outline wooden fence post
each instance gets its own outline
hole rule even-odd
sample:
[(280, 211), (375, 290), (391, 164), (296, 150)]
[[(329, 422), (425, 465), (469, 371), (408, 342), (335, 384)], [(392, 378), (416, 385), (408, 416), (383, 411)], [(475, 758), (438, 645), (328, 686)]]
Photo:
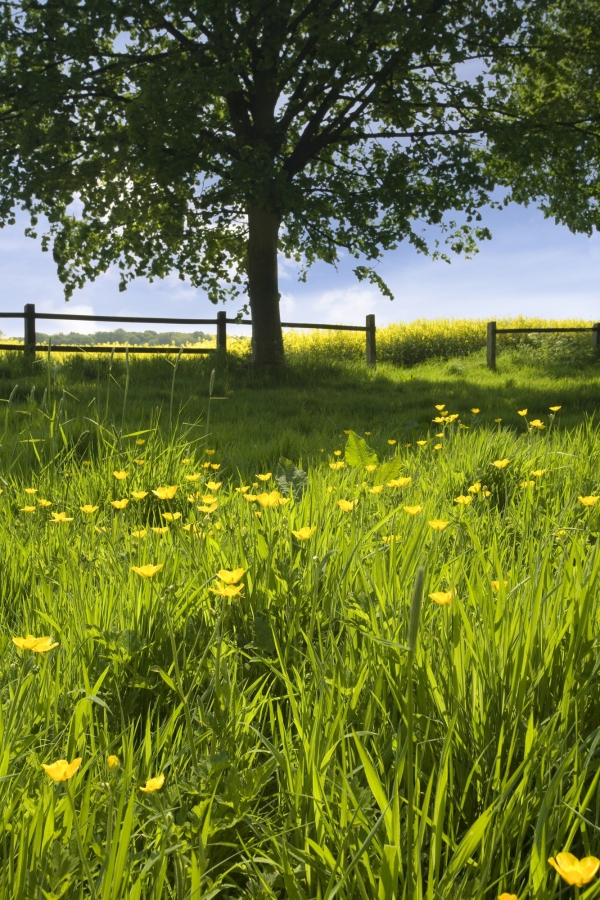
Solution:
[(376, 334), (375, 315), (371, 314), (366, 316), (366, 362), (367, 366), (376, 366)]
[(497, 333), (496, 322), (492, 321), (487, 323), (487, 364), (489, 368), (494, 369), (496, 368), (496, 345)]
[(217, 314), (217, 326), (216, 345), (217, 351), (221, 350), (225, 352), (227, 347), (227, 330), (226, 311), (219, 311)]
[(600, 349), (600, 323), (595, 323), (592, 327), (592, 346), (593, 350), (597, 353)]
[(36, 331), (35, 308), (35, 304), (25, 304), (24, 309), (24, 352), (34, 357), (36, 350)]

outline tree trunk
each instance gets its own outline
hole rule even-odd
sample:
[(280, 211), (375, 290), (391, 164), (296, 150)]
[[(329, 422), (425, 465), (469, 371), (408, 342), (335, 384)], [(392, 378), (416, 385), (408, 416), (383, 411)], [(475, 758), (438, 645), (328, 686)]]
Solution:
[(252, 358), (254, 367), (278, 367), (284, 365), (284, 354), (279, 303), (277, 255), (278, 234), (280, 223), (279, 217), (276, 213), (267, 211), (254, 205), (248, 205), (248, 227), (247, 268), (250, 304), (252, 319)]

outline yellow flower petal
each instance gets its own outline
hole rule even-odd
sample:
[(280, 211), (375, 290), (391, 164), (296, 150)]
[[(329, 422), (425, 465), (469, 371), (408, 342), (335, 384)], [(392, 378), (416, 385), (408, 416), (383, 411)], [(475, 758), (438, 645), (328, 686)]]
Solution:
[(163, 568), (163, 564), (147, 564), (140, 567), (132, 566), (132, 570), (142, 577), (145, 578), (150, 578), (152, 577)]
[(435, 603), (439, 605), (446, 605), (450, 604), (452, 600), (454, 595), (453, 591), (437, 591), (429, 594), (430, 599), (434, 600)]
[(410, 515), (417, 515), (422, 511), (423, 507), (419, 505), (413, 506), (403, 506), (404, 511)]
[(245, 568), (239, 568), (232, 570), (220, 569), (216, 576), (225, 584), (230, 585), (235, 584), (241, 580), (245, 572)]
[(137, 500), (141, 500), (145, 498), (148, 494), (148, 492), (146, 491), (132, 491), (132, 496)]
[(151, 490), (153, 494), (159, 498), (157, 499), (164, 500), (173, 499), (177, 491), (178, 487), (177, 485), (172, 486), (166, 486)]
[(129, 502), (129, 498), (125, 498), (121, 500), (116, 500), (110, 501), (114, 508), (118, 510), (122, 510), (127, 506)]
[(149, 793), (154, 792), (160, 790), (163, 786), (165, 781), (165, 777), (163, 773), (153, 778), (147, 779), (145, 786), (140, 788), (140, 791)]
[(428, 523), (433, 530), (439, 531), (443, 531), (449, 524), (449, 522), (442, 520), (436, 519), (434, 520), (429, 520)]
[(115, 471), (113, 472), (113, 476), (118, 480), (123, 480), (127, 478), (129, 473), (126, 471), (122, 470), (120, 471)]
[(25, 650), (29, 650), (36, 653), (45, 653), (60, 645), (58, 642), (54, 642), (51, 638), (46, 636), (37, 638), (31, 635), (27, 635), (25, 638), (17, 637), (12, 638), (13, 643), (20, 649)]
[(292, 530), (292, 534), (299, 540), (307, 540), (314, 534), (316, 530), (316, 526), (302, 526), (298, 531)]
[(42, 767), (52, 780), (56, 782), (61, 782), (70, 779), (78, 770), (82, 762), (82, 758), (76, 758), (70, 763), (66, 760), (58, 760), (51, 764), (42, 764)]
[(501, 469), (505, 468), (509, 463), (511, 461), (507, 458), (503, 458), (505, 459), (497, 460), (492, 463), (496, 468)]
[(350, 501), (343, 499), (337, 500), (337, 505), (344, 511), (349, 512), (353, 510), (358, 503), (357, 499)]

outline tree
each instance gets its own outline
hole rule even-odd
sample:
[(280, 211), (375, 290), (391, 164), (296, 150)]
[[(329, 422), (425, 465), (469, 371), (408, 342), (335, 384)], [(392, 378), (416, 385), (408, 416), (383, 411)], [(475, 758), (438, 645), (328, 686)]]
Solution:
[(430, 242), (426, 226), (440, 226), (451, 251), (469, 253), (488, 232), (480, 224), (479, 208), (489, 201), (495, 183), (485, 155), (485, 137), (503, 115), (498, 85), (486, 75), (492, 66), (510, 68), (531, 13), (542, 0), (294, 0), (18, 0), (2, 3), (0, 66), (0, 224), (14, 223), (18, 206), (30, 212), (32, 237), (42, 213), (50, 219), (41, 247), (52, 250), (67, 296), (116, 262), (121, 271), (121, 288), (134, 276), (161, 277), (172, 271), (207, 290), (214, 303), (247, 288), (253, 323), (253, 358), (256, 365), (277, 365), (283, 361), (277, 269), (277, 249), (302, 263), (302, 272), (317, 259), (335, 263), (341, 250), (357, 259), (356, 276), (372, 280), (389, 294), (375, 267), (382, 253), (407, 239), (417, 250), (448, 258), (437, 241)]

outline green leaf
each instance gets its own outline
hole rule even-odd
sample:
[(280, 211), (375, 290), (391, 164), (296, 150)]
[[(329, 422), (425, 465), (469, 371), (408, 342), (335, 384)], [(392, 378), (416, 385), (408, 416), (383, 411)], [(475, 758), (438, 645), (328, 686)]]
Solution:
[(382, 464), (377, 470), (374, 475), (374, 484), (382, 484), (397, 477), (400, 473), (404, 465), (403, 459), (399, 456), (397, 456)]
[(353, 467), (364, 468), (368, 465), (378, 465), (378, 460), (377, 454), (369, 447), (364, 439), (360, 437), (354, 432), (350, 430), (345, 450), (345, 460), (347, 464)]
[(299, 500), (308, 486), (308, 476), (306, 472), (298, 467), (288, 459), (282, 457), (279, 462), (276, 475), (276, 479), (280, 493), (285, 497), (292, 496), (297, 500)]

